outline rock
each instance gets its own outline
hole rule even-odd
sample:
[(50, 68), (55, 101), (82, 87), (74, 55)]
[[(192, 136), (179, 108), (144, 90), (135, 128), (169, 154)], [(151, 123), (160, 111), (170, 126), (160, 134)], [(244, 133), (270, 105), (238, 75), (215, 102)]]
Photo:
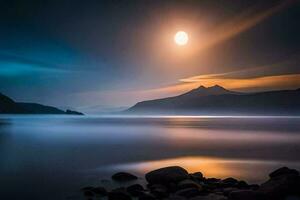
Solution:
[(199, 181), (202, 181), (204, 178), (202, 173), (200, 172), (197, 172), (190, 174), (191, 179)]
[(94, 187), (96, 188), (92, 188), (91, 191), (96, 194), (98, 195), (105, 196), (107, 195), (107, 192), (105, 188), (103, 187)]
[(226, 197), (222, 195), (213, 194), (209, 194), (205, 196), (197, 196), (190, 199), (191, 200), (227, 200), (227, 197)]
[(267, 199), (265, 195), (262, 193), (257, 191), (249, 190), (237, 190), (239, 191), (234, 191), (229, 194), (229, 199), (232, 200), (265, 200)]
[(181, 190), (179, 189), (193, 188), (202, 189), (202, 186), (194, 181), (189, 179), (185, 179), (187, 180), (180, 181), (177, 186), (178, 189)]
[(201, 195), (202, 193), (199, 189), (193, 188), (188, 188), (186, 189), (178, 190), (175, 194), (175, 195), (182, 196), (184, 197), (189, 198)]
[(158, 188), (151, 191), (151, 192), (155, 197), (160, 198), (158, 199), (164, 198), (169, 196), (169, 192), (168, 194), (167, 190), (164, 190), (160, 188)]
[(95, 196), (93, 195), (95, 194), (91, 191), (88, 190), (84, 192), (84, 196), (91, 197)]
[(187, 171), (184, 169), (180, 167), (176, 166), (170, 166), (172, 167), (161, 168), (150, 172), (146, 174), (146, 180), (151, 184), (157, 184), (155, 183), (162, 184), (167, 184), (171, 182), (175, 182), (176, 183), (185, 179), (188, 179), (189, 175)]
[(231, 185), (236, 185), (238, 182), (239, 181), (231, 177), (229, 178), (225, 178), (227, 179), (222, 180), (222, 184), (223, 183)]
[(115, 174), (112, 176), (112, 178), (113, 180), (121, 182), (136, 180), (137, 178), (136, 176), (126, 172), (120, 172)]
[(149, 194), (149, 193), (144, 192), (140, 194), (138, 198), (138, 200), (156, 200), (155, 196), (153, 194)]
[(128, 187), (127, 187), (126, 191), (127, 189), (127, 192), (133, 196), (139, 196), (144, 190), (143, 186), (139, 184), (136, 184), (132, 185)]
[(299, 172), (298, 171), (294, 169), (290, 169), (286, 167), (281, 167), (283, 168), (280, 168), (270, 173), (269, 176), (270, 178), (274, 178), (282, 175), (292, 175), (299, 176)]
[(271, 178), (266, 182), (262, 184), (258, 190), (259, 191), (265, 193), (269, 198), (274, 199), (281, 199), (286, 197), (289, 195), (300, 194), (300, 189), (299, 191), (300, 185), (300, 177), (298, 172), (297, 174), (295, 170), (290, 171), (286, 169), (281, 168), (281, 169), (274, 171), (277, 173), (271, 173), (270, 176)]
[(171, 183), (167, 185), (168, 191), (173, 193), (177, 191), (178, 189), (177, 184), (172, 182)]
[(220, 183), (221, 179), (213, 178), (207, 178), (206, 180), (205, 178), (205, 183)]
[(237, 188), (227, 187), (229, 188), (225, 188), (223, 189), (223, 193), (225, 196), (229, 196), (230, 193), (234, 191), (238, 191), (238, 189)]
[(86, 186), (88, 187), (84, 187), (80, 190), (85, 191), (91, 190), (95, 187), (90, 186)]
[(186, 200), (186, 198), (182, 196), (174, 195), (170, 195), (172, 196), (169, 196), (168, 200)]
[(244, 189), (249, 188), (249, 184), (248, 186), (247, 182), (243, 181), (238, 181), (237, 185), (236, 186), (240, 189)]
[(249, 187), (248, 188), (253, 190), (257, 190), (261, 187), (257, 184), (252, 184), (247, 186)]
[(284, 199), (287, 200), (300, 200), (300, 196), (299, 195), (295, 196), (296, 195), (291, 195), (289, 196), (288, 196)]
[(152, 190), (160, 188), (159, 189), (167, 190), (167, 187), (164, 185), (158, 184), (154, 184), (152, 185), (148, 185), (148, 187), (151, 191)]
[(155, 185), (150, 186), (151, 193), (156, 197), (161, 198), (167, 197), (169, 195), (168, 192), (167, 186), (166, 188), (164, 185), (157, 184), (153, 184)]
[(129, 194), (128, 194), (124, 188), (117, 188), (119, 189), (115, 189), (108, 193), (108, 200), (131, 200), (131, 198)]

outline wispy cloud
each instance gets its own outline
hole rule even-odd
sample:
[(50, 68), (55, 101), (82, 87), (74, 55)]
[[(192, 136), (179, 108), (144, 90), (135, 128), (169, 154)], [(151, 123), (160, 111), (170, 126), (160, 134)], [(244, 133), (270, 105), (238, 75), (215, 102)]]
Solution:
[(0, 75), (5, 76), (12, 76), (25, 75), (35, 73), (65, 73), (69, 71), (67, 70), (62, 68), (54, 65), (43, 62), (36, 60), (28, 59), (23, 57), (12, 55), (0, 54)]

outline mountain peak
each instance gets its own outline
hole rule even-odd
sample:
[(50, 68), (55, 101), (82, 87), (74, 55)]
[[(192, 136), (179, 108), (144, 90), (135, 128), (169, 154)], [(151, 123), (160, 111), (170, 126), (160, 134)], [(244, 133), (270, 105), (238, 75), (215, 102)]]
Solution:
[(202, 85), (197, 88), (198, 89), (208, 89), (204, 86)]
[(216, 84), (216, 85), (209, 87), (210, 88), (222, 89), (226, 89), (221, 86)]
[(197, 88), (190, 91), (180, 96), (203, 96), (216, 95), (227, 94), (231, 94), (236, 93), (231, 91), (230, 91), (218, 85), (215, 85), (210, 87), (206, 87), (202, 85)]
[(197, 89), (197, 90), (202, 89), (200, 90), (205, 90), (210, 89), (208, 90), (215, 89), (227, 90), (221, 86), (216, 84), (216, 85), (208, 87), (206, 87), (202, 85), (200, 85)]
[(222, 92), (227, 91), (228, 91), (228, 90), (218, 85), (214, 85), (214, 86), (209, 87), (206, 89), (213, 91), (211, 90), (216, 91), (224, 91)]

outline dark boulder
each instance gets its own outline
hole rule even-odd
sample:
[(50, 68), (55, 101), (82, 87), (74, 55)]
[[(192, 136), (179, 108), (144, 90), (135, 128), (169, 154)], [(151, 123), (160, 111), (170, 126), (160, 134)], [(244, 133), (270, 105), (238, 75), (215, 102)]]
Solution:
[(108, 200), (131, 200), (131, 198), (129, 194), (128, 194), (124, 188), (117, 188), (119, 189), (115, 189), (108, 193)]
[(184, 169), (178, 166), (170, 166), (172, 167), (161, 168), (150, 172), (145, 175), (147, 181), (151, 184), (169, 184), (170, 182), (174, 182), (176, 183), (185, 179), (188, 179), (189, 175), (187, 171)]
[(127, 189), (127, 192), (133, 196), (139, 196), (144, 190), (143, 186), (139, 184), (136, 184), (132, 185), (128, 187), (127, 187), (126, 191)]
[(159, 184), (155, 184), (153, 185), (152, 185), (149, 187), (151, 192), (155, 197), (159, 198), (163, 198), (168, 196), (169, 195), (168, 192), (168, 188), (166, 186)]
[(161, 188), (157, 188), (151, 191), (151, 193), (156, 197), (160, 199), (164, 198), (169, 196), (169, 195), (168, 191)]
[(257, 184), (251, 184), (247, 186), (249, 187), (248, 188), (252, 190), (257, 190), (261, 187)]
[(95, 187), (91, 189), (92, 192), (98, 195), (105, 196), (107, 195), (107, 192), (105, 188), (103, 187)]
[(177, 185), (178, 190), (183, 189), (189, 188), (193, 188), (202, 189), (202, 186), (194, 181), (189, 179), (185, 179), (187, 180), (180, 181)]
[(270, 173), (269, 176), (271, 178), (273, 178), (284, 175), (292, 175), (299, 176), (299, 172), (298, 171), (294, 169), (290, 169), (287, 167), (284, 167), (280, 168)]
[(190, 173), (190, 178), (197, 181), (203, 181), (204, 179), (204, 177), (202, 173), (200, 172), (196, 172), (191, 174)]
[(88, 190), (86, 191), (84, 191), (84, 196), (89, 197), (93, 197), (94, 195), (94, 193), (92, 191)]
[(186, 198), (182, 196), (174, 195), (170, 195), (172, 196), (169, 196), (168, 200), (186, 200)]
[(194, 188), (188, 188), (186, 189), (178, 190), (175, 194), (175, 195), (182, 196), (188, 198), (190, 198), (201, 195), (203, 194), (201, 190)]
[(262, 184), (258, 190), (259, 191), (265, 193), (269, 198), (274, 199), (281, 199), (286, 197), (290, 195), (295, 195), (293, 194), (299, 195), (300, 193), (300, 177), (298, 171), (289, 169), (287, 168), (281, 168), (271, 173), (270, 176), (271, 178), (266, 182)]
[(138, 200), (156, 200), (156, 197), (152, 194), (144, 192), (140, 194), (138, 198)]
[(244, 189), (249, 188), (250, 190), (250, 188), (247, 182), (243, 181), (238, 181), (236, 185), (239, 189)]
[(191, 200), (227, 200), (227, 197), (223, 196), (224, 195), (212, 194), (208, 194), (210, 195), (202, 196), (197, 196), (190, 199)]
[(206, 180), (205, 178), (205, 183), (209, 183), (207, 184), (214, 183), (220, 183), (221, 181), (221, 179), (215, 178), (207, 178)]
[(80, 190), (85, 191), (91, 190), (95, 187), (90, 186), (86, 186), (88, 187), (84, 187)]
[(231, 187), (226, 187), (228, 188), (224, 188), (223, 187), (222, 192), (225, 196), (229, 196), (230, 193), (234, 191), (238, 191), (239, 189)]
[(231, 177), (229, 178), (225, 178), (227, 179), (222, 180), (222, 184), (223, 183), (227, 185), (232, 185), (230, 186), (237, 185), (238, 184), (238, 180), (235, 179)]
[(113, 180), (121, 182), (132, 181), (137, 179), (137, 177), (136, 176), (126, 172), (121, 172), (114, 174), (112, 177)]
[(229, 200), (265, 200), (267, 199), (265, 195), (261, 192), (250, 190), (237, 190), (239, 191), (234, 191), (229, 194)]

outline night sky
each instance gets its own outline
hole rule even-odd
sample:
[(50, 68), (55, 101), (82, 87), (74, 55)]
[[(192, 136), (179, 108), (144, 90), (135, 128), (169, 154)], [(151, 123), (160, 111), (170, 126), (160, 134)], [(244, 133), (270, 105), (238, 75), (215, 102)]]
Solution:
[[(180, 0), (176, 1), (164, 0), (112, 0), (108, 1), (92, 0), (79, 1), (71, 0), (1, 0), (0, 5), (0, 91), (18, 101), (35, 102), (61, 107), (69, 106), (84, 111), (91, 109), (99, 110), (114, 107), (130, 106), (138, 101), (179, 94), (200, 85), (209, 86), (217, 84), (229, 89), (240, 91), (257, 91), (300, 88), (300, 1), (294, 0), (279, 1), (243, 0)], [(173, 40), (174, 34), (180, 30), (186, 31), (191, 39), (186, 46), (177, 46)]]

